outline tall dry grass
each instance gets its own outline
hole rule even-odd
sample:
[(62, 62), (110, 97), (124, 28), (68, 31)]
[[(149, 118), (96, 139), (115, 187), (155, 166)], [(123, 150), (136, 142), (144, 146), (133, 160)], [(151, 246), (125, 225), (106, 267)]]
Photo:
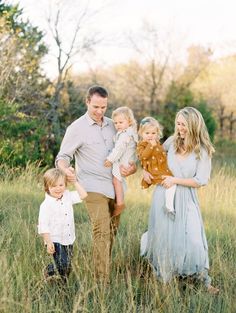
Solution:
[(92, 277), (92, 245), (90, 224), (84, 205), (75, 206), (76, 235), (77, 239), (74, 248), (73, 271), (70, 277), (68, 285), (64, 288), (56, 284), (45, 284), (42, 274), (42, 270), (49, 260), (41, 240), (37, 234), (37, 220), (39, 206), (44, 197), (41, 181), (41, 173), (36, 165), (29, 165), (23, 173), (16, 169), (12, 170), (1, 167), (0, 196), (0, 267), (1, 271), (0, 280), (0, 312), (4, 313), (53, 312), (128, 312), (199, 313), (212, 312), (232, 313), (236, 312), (235, 296), (236, 292), (236, 269), (235, 265), (236, 255), (235, 225), (236, 219), (235, 209), (236, 205), (235, 198), (236, 183), (235, 178), (236, 171), (234, 166), (215, 162), (211, 183), (199, 191), (202, 212), (208, 240), (210, 261), (213, 284), (219, 286), (221, 293), (216, 297), (207, 294), (202, 286), (193, 289), (190, 283), (184, 287), (178, 282), (174, 280), (168, 288), (164, 288), (161, 284), (157, 282), (145, 260), (139, 258), (139, 242), (141, 235), (147, 228), (148, 214), (152, 190), (144, 191), (140, 189), (140, 172), (134, 175), (128, 179), (129, 190), (126, 197), (127, 209), (123, 214), (119, 231), (113, 250), (111, 281), (111, 285), (104, 289), (97, 286)]

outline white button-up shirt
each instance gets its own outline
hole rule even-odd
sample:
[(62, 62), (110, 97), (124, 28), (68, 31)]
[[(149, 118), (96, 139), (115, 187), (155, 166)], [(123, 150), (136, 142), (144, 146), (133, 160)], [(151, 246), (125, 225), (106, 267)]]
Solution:
[(40, 206), (38, 226), (38, 233), (41, 234), (45, 233), (49, 233), (51, 238), (52, 242), (56, 242), (64, 245), (68, 245), (72, 244), (75, 240), (75, 228), (74, 223), (73, 204), (82, 202), (79, 195), (77, 191), (72, 191), (66, 190), (63, 195), (61, 199), (55, 198), (46, 193), (45, 195), (45, 199)]

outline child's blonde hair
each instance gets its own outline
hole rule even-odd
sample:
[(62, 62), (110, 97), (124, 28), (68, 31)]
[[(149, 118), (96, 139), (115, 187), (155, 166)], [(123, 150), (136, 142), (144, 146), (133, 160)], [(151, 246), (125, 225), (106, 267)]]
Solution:
[(44, 188), (45, 192), (49, 194), (49, 187), (51, 187), (55, 186), (57, 181), (61, 178), (65, 181), (65, 186), (67, 183), (66, 176), (60, 169), (56, 168), (53, 168), (46, 171), (43, 177), (44, 183)]
[(118, 107), (117, 109), (112, 112), (112, 119), (114, 120), (115, 117), (119, 115), (123, 115), (128, 121), (129, 122), (129, 126), (132, 126), (134, 130), (137, 130), (137, 123), (134, 117), (133, 111), (129, 108), (125, 106), (121, 106), (123, 107)]
[[(201, 113), (196, 109), (192, 107), (185, 107), (179, 111), (176, 115), (175, 123), (174, 144), (175, 152), (179, 153), (183, 147), (187, 153), (195, 152), (197, 156), (197, 159), (200, 159), (201, 153), (201, 147), (205, 149), (208, 155), (211, 157), (215, 150), (212, 144), (209, 136), (208, 131)], [(186, 137), (184, 141), (180, 136), (177, 125), (177, 118), (181, 115), (185, 119), (188, 132)]]
[(158, 140), (162, 137), (162, 132), (163, 128), (162, 126), (155, 118), (151, 117), (146, 117), (142, 119), (139, 126), (139, 130), (138, 133), (141, 138), (143, 137), (142, 135), (146, 129), (150, 128), (150, 127), (154, 128), (154, 127), (156, 128)]

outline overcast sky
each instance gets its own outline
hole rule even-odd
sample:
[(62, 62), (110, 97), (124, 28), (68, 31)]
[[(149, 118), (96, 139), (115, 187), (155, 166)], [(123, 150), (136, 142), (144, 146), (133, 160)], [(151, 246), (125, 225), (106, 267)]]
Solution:
[[(100, 7), (104, 2), (107, 3), (101, 13), (94, 18), (93, 29), (97, 29), (107, 38), (114, 38), (114, 42), (106, 43), (96, 51), (96, 62), (104, 65), (122, 61), (123, 62), (128, 61), (132, 56), (133, 51), (124, 44), (121, 39), (124, 34), (137, 31), (141, 28), (143, 19), (148, 21), (164, 32), (167, 31), (172, 32), (174, 37), (181, 42), (184, 50), (188, 44), (199, 44), (212, 47), (216, 56), (236, 52), (236, 39), (235, 0), (110, 0), (89, 0), (90, 7)], [(43, 28), (45, 24), (43, 22), (46, 8), (50, 2), (53, 6), (59, 1), (53, 0), (13, 0), (7, 2), (14, 3), (19, 3), (24, 9), (25, 16), (29, 18), (33, 24)], [(81, 3), (81, 0), (65, 0), (68, 5), (68, 9), (74, 10), (77, 5)], [(53, 73), (52, 65), (46, 67)]]

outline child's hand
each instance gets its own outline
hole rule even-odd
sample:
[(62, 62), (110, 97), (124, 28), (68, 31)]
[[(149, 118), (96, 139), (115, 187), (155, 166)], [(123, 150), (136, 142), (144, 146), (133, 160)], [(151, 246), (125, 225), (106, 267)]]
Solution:
[(163, 187), (167, 189), (171, 187), (175, 184), (175, 177), (172, 176), (162, 175), (163, 180), (161, 184)]
[(105, 160), (104, 165), (106, 167), (111, 167), (112, 166), (112, 162), (108, 161), (110, 160)]
[(153, 177), (148, 171), (144, 170), (143, 171), (143, 178), (145, 182), (146, 182), (150, 185), (152, 182)]
[(53, 242), (47, 242), (46, 246), (47, 244), (47, 250), (48, 254), (54, 254), (55, 250), (55, 248)]
[(150, 140), (149, 141), (152, 146), (156, 146), (157, 144), (156, 140), (154, 139)]

